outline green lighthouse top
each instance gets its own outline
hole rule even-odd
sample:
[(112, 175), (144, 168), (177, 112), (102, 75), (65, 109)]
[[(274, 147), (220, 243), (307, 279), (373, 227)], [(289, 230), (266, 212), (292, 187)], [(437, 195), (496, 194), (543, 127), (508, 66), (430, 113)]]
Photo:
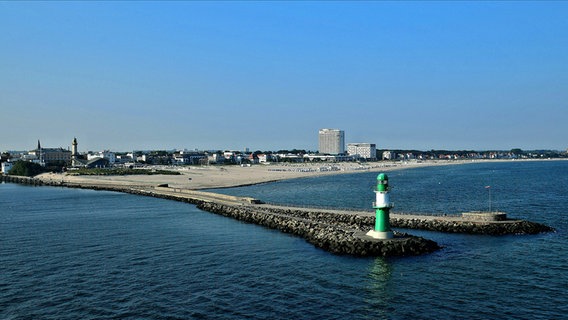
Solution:
[(377, 176), (377, 180), (383, 181), (381, 180), (387, 180), (388, 182), (388, 176), (386, 174), (382, 173), (381, 173)]
[(386, 174), (382, 173), (380, 173), (377, 177), (377, 188), (376, 190), (380, 192), (384, 192), (388, 191), (388, 177)]

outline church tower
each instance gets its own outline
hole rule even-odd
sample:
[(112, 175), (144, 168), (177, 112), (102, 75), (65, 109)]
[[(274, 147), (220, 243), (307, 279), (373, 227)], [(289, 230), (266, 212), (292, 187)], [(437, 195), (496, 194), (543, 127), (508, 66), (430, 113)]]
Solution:
[(41, 165), (44, 165), (44, 153), (41, 147), (40, 141), (38, 138), (37, 149), (35, 150), (35, 154)]

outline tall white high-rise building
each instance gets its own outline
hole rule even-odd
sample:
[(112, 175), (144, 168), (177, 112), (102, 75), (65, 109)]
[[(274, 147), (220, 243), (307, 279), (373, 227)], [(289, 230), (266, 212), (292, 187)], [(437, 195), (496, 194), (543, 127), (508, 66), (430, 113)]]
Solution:
[(338, 154), (345, 154), (345, 144), (344, 131), (337, 129), (319, 129), (319, 152), (325, 154), (337, 155)]

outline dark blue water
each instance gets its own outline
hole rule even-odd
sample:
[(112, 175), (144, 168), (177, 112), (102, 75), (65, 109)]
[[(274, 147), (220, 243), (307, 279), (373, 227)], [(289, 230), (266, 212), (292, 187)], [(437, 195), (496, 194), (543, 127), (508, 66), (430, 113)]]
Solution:
[[(568, 315), (568, 299), (565, 292), (568, 287), (568, 243), (565, 207), (568, 203), (568, 162), (526, 163), (492, 163), (404, 170), (389, 173), (396, 210), (437, 212), (482, 209), (488, 205), (486, 185), (491, 185), (496, 208), (516, 216), (552, 225), (559, 232), (532, 236), (487, 237), (411, 231), (442, 243), (446, 248), (431, 255), (407, 258), (355, 258), (333, 255), (315, 248), (296, 237), (200, 211), (190, 204), (110, 192), (0, 184), (0, 319), (289, 319), (431, 319), (561, 319)], [(321, 205), (337, 205), (366, 208), (373, 199), (372, 187), (376, 174), (359, 174), (296, 180), (230, 190), (275, 202)]]
[[(502, 210), (521, 218), (529, 218), (539, 220), (542, 213), (551, 214), (560, 214), (564, 212), (568, 189), (568, 161), (545, 161), (543, 162), (489, 162), (410, 169), (387, 172), (391, 189), (391, 200), (395, 205), (395, 212), (455, 214), (468, 211), (489, 210), (490, 204), (492, 210)], [(226, 189), (212, 189), (212, 191), (234, 195), (247, 195), (272, 203), (314, 206), (367, 209), (372, 211), (371, 204), (376, 198), (372, 190), (376, 185), (377, 173), (364, 173), (289, 180), (266, 184)], [(491, 204), (489, 200), (491, 191)]]

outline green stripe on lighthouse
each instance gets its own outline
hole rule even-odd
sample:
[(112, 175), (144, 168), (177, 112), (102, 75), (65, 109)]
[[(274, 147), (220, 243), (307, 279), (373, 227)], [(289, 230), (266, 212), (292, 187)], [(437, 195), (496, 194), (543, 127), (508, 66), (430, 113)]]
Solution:
[(389, 214), (389, 209), (387, 208), (382, 208), (380, 209), (376, 209), (375, 231), (384, 232), (386, 232), (390, 231)]

